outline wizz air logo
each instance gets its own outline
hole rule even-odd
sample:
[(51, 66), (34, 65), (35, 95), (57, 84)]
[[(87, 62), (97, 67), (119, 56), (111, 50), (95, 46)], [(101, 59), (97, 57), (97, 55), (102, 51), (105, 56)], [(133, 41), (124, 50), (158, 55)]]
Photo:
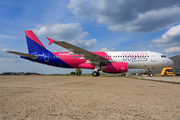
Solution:
[(122, 53), (123, 61), (133, 61), (131, 62), (140, 61), (147, 61), (149, 56), (148, 57), (148, 53), (140, 52), (130, 52), (132, 53), (128, 52), (126, 53)]

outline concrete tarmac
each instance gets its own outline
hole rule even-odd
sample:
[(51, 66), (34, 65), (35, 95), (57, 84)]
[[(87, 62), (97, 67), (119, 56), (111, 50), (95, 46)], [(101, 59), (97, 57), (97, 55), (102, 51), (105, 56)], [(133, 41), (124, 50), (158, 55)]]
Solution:
[(0, 119), (3, 120), (15, 119), (16, 120), (30, 120), (32, 119), (37, 120), (41, 119), (70, 120), (86, 120), (84, 119), (93, 120), (152, 120), (180, 120), (180, 85), (154, 81), (138, 79), (134, 79), (125, 77), (108, 76), (104, 77), (102, 76), (98, 77), (86, 76), (0, 76)]
[[(146, 80), (150, 80), (159, 81), (164, 82), (162, 81), (166, 82), (175, 83), (179, 83), (180, 85), (180, 76), (155, 76), (151, 77), (147, 76), (139, 76), (136, 78), (141, 79), (142, 78)], [(135, 78), (134, 76), (133, 78)]]

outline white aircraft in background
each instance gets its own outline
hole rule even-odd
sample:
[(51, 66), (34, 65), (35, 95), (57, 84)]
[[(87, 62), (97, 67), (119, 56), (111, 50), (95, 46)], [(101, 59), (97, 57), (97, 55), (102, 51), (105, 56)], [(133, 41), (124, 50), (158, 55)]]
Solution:
[(47, 37), (50, 46), (53, 42), (54, 43), (71, 51), (72, 52), (51, 52), (44, 47), (44, 46), (36, 36), (31, 30), (27, 30), (25, 31), (28, 48), (29, 54), (12, 51), (7, 51), (7, 52), (22, 56), (21, 57), (21, 58), (40, 63), (58, 67), (71, 68), (76, 68), (93, 69), (92, 76), (100, 76), (99, 71), (102, 71), (108, 73), (124, 73), (128, 71), (128, 69), (148, 69), (149, 71), (149, 76), (152, 77), (153, 75), (151, 71), (153, 69), (159, 68), (168, 67), (173, 65), (173, 61), (170, 59), (166, 58), (166, 56), (160, 53), (147, 51), (127, 51), (105, 52), (91, 52), (78, 47), (68, 43), (61, 41), (56, 41), (52, 39)]

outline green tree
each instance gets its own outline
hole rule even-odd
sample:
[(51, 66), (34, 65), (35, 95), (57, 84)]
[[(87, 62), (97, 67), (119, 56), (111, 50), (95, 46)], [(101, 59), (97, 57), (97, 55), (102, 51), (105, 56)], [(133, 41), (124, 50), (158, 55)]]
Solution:
[(76, 69), (76, 73), (78, 77), (79, 76), (82, 74), (82, 70), (80, 69)]
[(148, 74), (148, 70), (145, 69), (143, 73), (143, 74), (147, 75)]
[(70, 75), (75, 75), (77, 74), (73, 71), (74, 72), (70, 72)]

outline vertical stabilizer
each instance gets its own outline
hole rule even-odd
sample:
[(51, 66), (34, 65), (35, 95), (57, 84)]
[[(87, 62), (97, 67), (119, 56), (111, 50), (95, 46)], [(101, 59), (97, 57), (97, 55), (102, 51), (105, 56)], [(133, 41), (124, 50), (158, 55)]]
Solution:
[(34, 31), (29, 30), (25, 30), (25, 32), (27, 43), (29, 53), (39, 52), (48, 51), (37, 37), (33, 32)]

